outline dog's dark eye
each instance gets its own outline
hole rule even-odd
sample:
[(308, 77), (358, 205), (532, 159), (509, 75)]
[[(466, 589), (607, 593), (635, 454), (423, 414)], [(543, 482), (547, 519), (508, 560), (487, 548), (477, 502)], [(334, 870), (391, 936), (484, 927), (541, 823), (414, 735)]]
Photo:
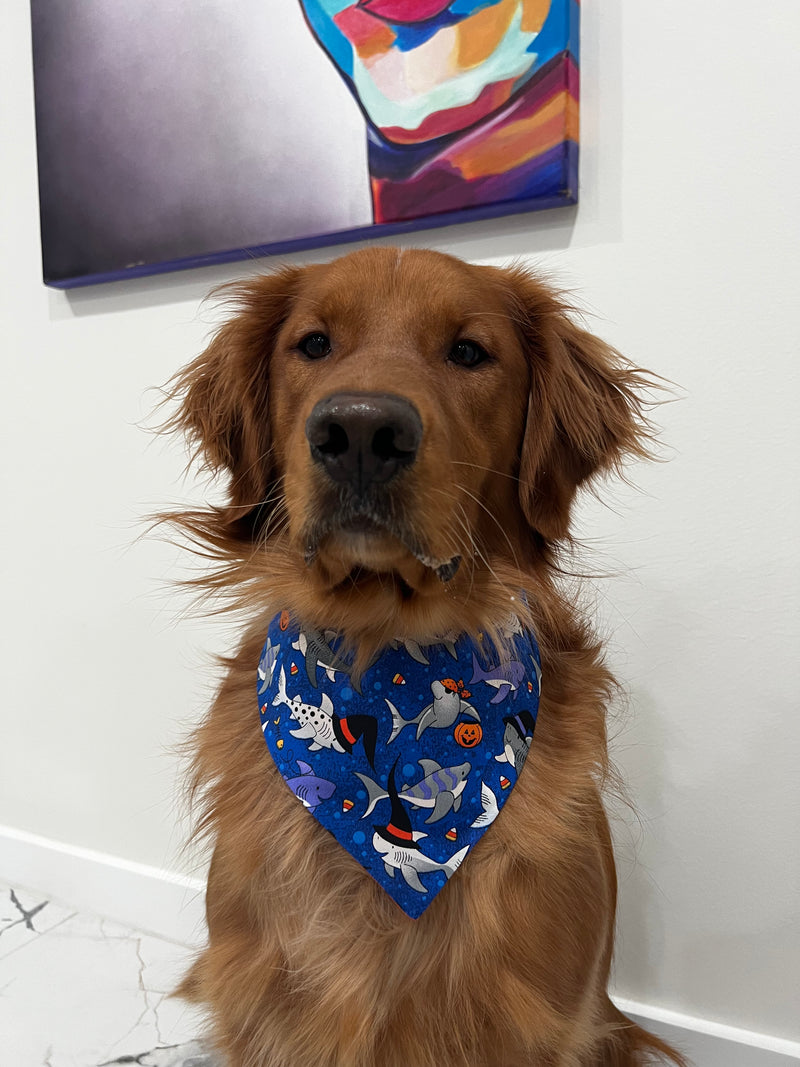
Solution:
[(310, 359), (319, 359), (328, 355), (332, 349), (328, 337), (318, 331), (307, 335), (297, 346), (300, 351)]
[(448, 358), (453, 362), (461, 366), (469, 368), (475, 367), (489, 359), (488, 353), (476, 342), (468, 340), (462, 340), (453, 345)]

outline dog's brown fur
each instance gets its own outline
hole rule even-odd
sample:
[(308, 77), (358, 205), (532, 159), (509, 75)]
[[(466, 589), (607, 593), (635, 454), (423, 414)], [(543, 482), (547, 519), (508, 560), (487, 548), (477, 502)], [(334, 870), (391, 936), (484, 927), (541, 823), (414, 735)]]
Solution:
[[(210, 1008), (217, 1043), (234, 1067), (557, 1067), (626, 1066), (679, 1056), (618, 1013), (606, 995), (614, 928), (616, 884), (612, 845), (600, 794), (607, 776), (606, 709), (614, 684), (590, 629), (558, 587), (558, 548), (569, 539), (570, 507), (577, 488), (620, 464), (626, 455), (646, 455), (649, 436), (641, 399), (650, 379), (570, 320), (559, 297), (524, 269), (479, 268), (434, 252), (370, 248), (326, 265), (285, 269), (235, 287), (236, 314), (173, 385), (181, 406), (171, 424), (187, 432), (210, 467), (230, 475), (227, 505), (169, 516), (224, 564), (207, 583), (249, 611), (250, 624), (194, 745), (194, 791), (203, 806), (198, 828), (214, 842), (207, 898), (209, 941), (180, 990)], [(260, 736), (253, 681), (267, 622), (285, 607), (310, 626), (339, 629), (365, 658), (392, 638), (412, 638), (422, 643), (447, 632), (494, 632), (511, 608), (522, 612), (521, 590), (542, 652), (543, 694), (532, 755), (502, 814), (460, 871), (417, 921), (409, 919), (287, 790)], [(329, 481), (311, 458), (303, 427), (316, 401), (342, 390), (401, 394), (417, 406), (425, 433), (416, 463), (396, 480), (395, 502), (409, 537), (346, 534), (327, 521), (334, 504)], [(447, 585), (408, 550), (412, 535), (432, 559), (464, 558), (460, 570)], [(470, 370), (447, 358), (455, 341), (479, 341), (492, 359)], [(315, 330), (331, 337), (331, 355), (310, 361), (296, 346)]]

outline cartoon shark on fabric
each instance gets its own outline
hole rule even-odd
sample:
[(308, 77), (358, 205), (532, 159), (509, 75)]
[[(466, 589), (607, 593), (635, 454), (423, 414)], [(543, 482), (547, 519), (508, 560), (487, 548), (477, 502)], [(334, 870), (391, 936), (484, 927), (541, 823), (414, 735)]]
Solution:
[(271, 685), (275, 666), (281, 649), (281, 645), (275, 645), (268, 639), (265, 645), (261, 659), (258, 666), (258, 676), (259, 682), (258, 691), (259, 695), (265, 692), (267, 688)]
[(522, 663), (516, 660), (501, 661), (496, 667), (490, 667), (484, 671), (480, 666), (476, 655), (473, 651), (472, 658), (473, 675), (469, 684), (484, 683), (497, 689), (496, 693), (489, 703), (496, 704), (502, 702), (512, 691), (516, 693), (525, 676), (525, 669)]
[(438, 862), (424, 855), (417, 842), (428, 836), (424, 832), (412, 830), (410, 819), (400, 803), (394, 780), (395, 770), (394, 766), (390, 774), (387, 794), (392, 802), (391, 822), (384, 826), (374, 825), (373, 847), (382, 858), (386, 874), (393, 879), (396, 870), (400, 871), (407, 885), (418, 893), (428, 893), (427, 889), (420, 879), (420, 874), (442, 871), (449, 880), (458, 868), (469, 850), (469, 845), (465, 846), (443, 863)]
[[(471, 770), (471, 764), (467, 762), (454, 766), (443, 768), (436, 760), (423, 758), (417, 761), (423, 770), (423, 779), (411, 786), (406, 784), (397, 792), (400, 799), (410, 804), (413, 810), (420, 808), (432, 809), (430, 816), (426, 819), (426, 823), (436, 822), (447, 815), (451, 810), (458, 811), (461, 805), (462, 794)], [(366, 818), (372, 811), (379, 800), (390, 797), (389, 792), (369, 777), (358, 772), (354, 772), (366, 787), (368, 794), (368, 806), (361, 818)]]
[[(404, 639), (391, 642), (391, 647), (398, 649), (403, 646), (410, 656), (418, 663), (424, 666), (428, 666), (430, 662), (424, 650), (436, 647), (436, 645), (426, 645), (422, 646), (412, 639)], [(444, 647), (448, 653), (452, 658), (457, 660), (458, 656), (453, 639), (448, 637), (437, 643)]]
[(399, 869), (409, 887), (420, 893), (426, 893), (428, 889), (420, 882), (419, 874), (437, 871), (443, 871), (449, 880), (458, 868), (469, 850), (469, 846), (465, 846), (451, 857), (447, 863), (439, 863), (423, 855), (417, 842), (427, 836), (424, 832), (414, 831), (411, 835), (412, 840), (407, 843), (394, 840), (380, 831), (385, 828), (377, 827), (373, 836), (373, 846), (378, 853), (383, 856), (384, 867), (388, 877), (394, 877), (394, 871)]
[(301, 760), (297, 760), (297, 765), (300, 771), (299, 775), (291, 778), (284, 776), (287, 785), (306, 808), (313, 813), (320, 803), (328, 799), (334, 794), (336, 787), (334, 783), (315, 775), (312, 767), (307, 763)]
[(319, 687), (317, 676), (318, 667), (323, 667), (330, 681), (335, 682), (335, 672), (339, 672), (349, 677), (351, 686), (361, 695), (360, 679), (354, 679), (351, 674), (351, 666), (344, 660), (331, 648), (321, 630), (309, 629), (300, 632), (296, 641), (292, 643), (292, 647), (304, 656), (306, 673), (311, 685), (315, 688)]
[(535, 726), (535, 720), (529, 711), (524, 710), (518, 714), (503, 717), (505, 727), (503, 739), (504, 747), (503, 753), (494, 757), (497, 762), (504, 762), (513, 766), (518, 775), (521, 771), (532, 743)]
[(536, 677), (537, 685), (537, 696), (541, 698), (541, 688), (542, 672), (539, 664), (534, 656), (530, 656)]
[(488, 826), (497, 818), (499, 811), (497, 797), (491, 788), (484, 781), (481, 786), (481, 802), (483, 810), (481, 814), (470, 824), (470, 828), (480, 828)]
[(506, 640), (509, 640), (516, 636), (521, 636), (524, 632), (524, 628), (521, 621), (518, 616), (511, 614), (507, 618), (501, 625), (501, 632)]
[(431, 683), (432, 703), (428, 705), (413, 719), (404, 719), (389, 698), (384, 698), (392, 714), (393, 728), (388, 744), (392, 743), (406, 726), (417, 725), (416, 740), (420, 738), (424, 731), (430, 727), (438, 729), (447, 729), (453, 726), (460, 714), (464, 714), (480, 723), (480, 716), (476, 709), (463, 698), (464, 688), (452, 679), (436, 680)]
[(273, 706), (284, 704), (290, 709), (290, 716), (299, 724), (297, 729), (289, 731), (294, 738), (311, 741), (308, 750), (313, 752), (325, 748), (342, 753), (351, 753), (356, 742), (363, 737), (364, 749), (371, 766), (373, 766), (377, 736), (377, 723), (374, 717), (365, 715), (343, 716), (337, 715), (330, 697), (323, 692), (319, 706), (305, 703), (298, 694), (292, 700), (287, 696), (285, 672), (281, 666), (278, 690), (272, 701)]

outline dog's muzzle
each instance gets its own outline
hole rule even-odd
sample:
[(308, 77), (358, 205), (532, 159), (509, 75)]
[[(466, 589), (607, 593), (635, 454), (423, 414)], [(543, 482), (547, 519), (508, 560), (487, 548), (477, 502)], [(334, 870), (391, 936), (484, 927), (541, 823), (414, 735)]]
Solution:
[(422, 421), (416, 408), (409, 400), (393, 394), (339, 393), (325, 398), (316, 404), (307, 420), (305, 430), (312, 457), (334, 482), (345, 485), (359, 498), (363, 497), (370, 487), (387, 483), (415, 461), (422, 438)]
[(336, 499), (308, 532), (305, 556), (308, 565), (314, 561), (321, 538), (333, 529), (368, 532), (377, 529), (386, 531), (401, 541), (416, 559), (435, 572), (444, 583), (450, 581), (459, 568), (461, 556), (444, 559), (433, 558), (403, 516), (403, 509), (387, 484), (416, 461), (423, 435), (422, 423), (418, 410), (409, 400), (397, 395), (353, 392), (335, 394), (317, 402), (307, 420), (305, 430), (312, 458), (324, 471), (336, 488)]

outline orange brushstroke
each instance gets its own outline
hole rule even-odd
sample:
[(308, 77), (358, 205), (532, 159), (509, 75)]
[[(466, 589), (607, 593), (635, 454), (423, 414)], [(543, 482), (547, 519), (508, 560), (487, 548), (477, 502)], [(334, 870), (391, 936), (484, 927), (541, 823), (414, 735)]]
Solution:
[(523, 0), (522, 13), (521, 28), (523, 32), (539, 32), (544, 24), (551, 6), (551, 0)]
[(546, 151), (567, 139), (578, 140), (578, 102), (565, 90), (552, 97), (536, 114), (499, 128), (480, 143), (466, 146), (464, 150), (454, 152), (450, 157), (451, 162), (458, 167), (465, 179), (470, 180), (509, 171)]
[(457, 29), (457, 64), (459, 71), (477, 66), (488, 58), (498, 46), (509, 26), (517, 7), (518, 0), (502, 0), (498, 5), (483, 9), (459, 23)]

